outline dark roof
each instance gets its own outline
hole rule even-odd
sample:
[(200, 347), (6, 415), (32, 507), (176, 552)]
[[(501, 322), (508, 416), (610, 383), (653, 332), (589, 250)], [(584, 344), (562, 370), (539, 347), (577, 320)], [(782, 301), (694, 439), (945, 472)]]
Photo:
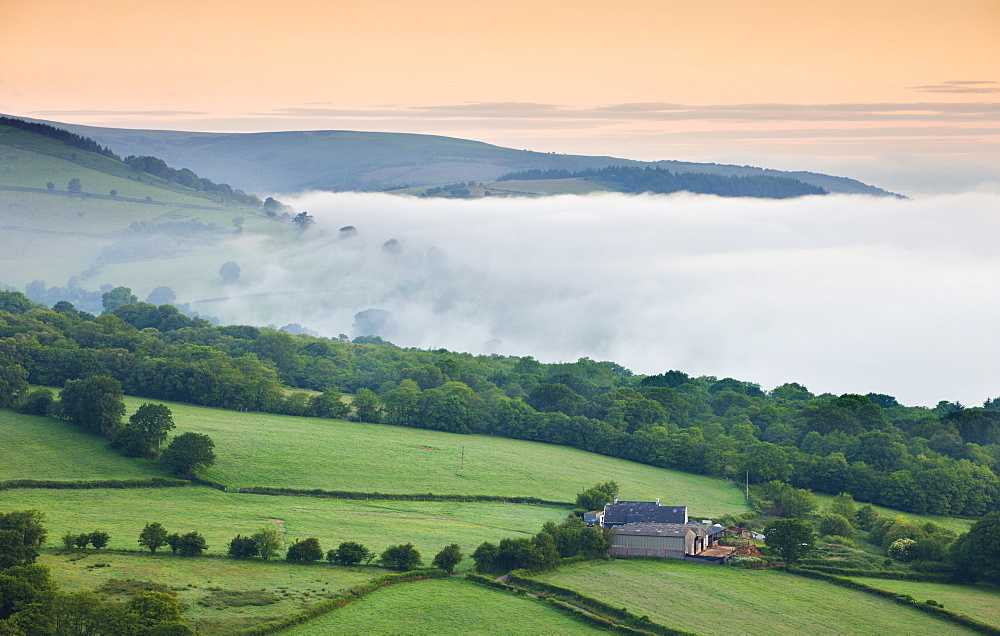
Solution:
[(662, 523), (642, 522), (628, 524), (616, 528), (616, 535), (660, 536), (677, 536), (681, 537), (686, 536), (688, 531), (696, 532), (696, 528), (690, 525), (669, 523)]
[(629, 502), (621, 501), (605, 506), (604, 525), (616, 525), (643, 522), (666, 523), (678, 523), (682, 524), (687, 521), (686, 506), (662, 506), (655, 502)]

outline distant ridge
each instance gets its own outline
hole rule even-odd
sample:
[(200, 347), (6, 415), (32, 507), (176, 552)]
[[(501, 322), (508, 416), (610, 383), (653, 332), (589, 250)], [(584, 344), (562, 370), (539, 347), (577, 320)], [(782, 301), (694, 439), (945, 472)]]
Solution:
[(439, 185), (464, 181), (492, 181), (507, 173), (534, 170), (565, 170), (571, 172), (615, 166), (649, 166), (666, 168), (674, 172), (708, 173), (729, 176), (773, 176), (798, 180), (829, 192), (891, 196), (890, 192), (853, 179), (803, 171), (790, 172), (753, 167), (667, 160), (648, 162), (605, 156), (567, 155), (511, 149), (476, 141), (433, 135), (333, 130), (256, 133), (216, 133), (108, 128), (32, 120), (62, 128), (90, 138), (121, 155), (151, 155), (219, 181), (259, 194), (313, 190), (340, 191), (376, 191), (407, 187)]

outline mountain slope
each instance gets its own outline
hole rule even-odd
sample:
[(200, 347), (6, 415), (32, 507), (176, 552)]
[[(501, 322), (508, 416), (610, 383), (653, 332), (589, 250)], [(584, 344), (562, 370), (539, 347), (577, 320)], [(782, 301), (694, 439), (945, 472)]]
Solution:
[(559, 169), (571, 171), (610, 166), (658, 166), (681, 172), (703, 172), (734, 176), (771, 175), (797, 179), (831, 192), (885, 196), (891, 193), (852, 179), (808, 172), (789, 172), (742, 166), (667, 161), (647, 162), (603, 156), (565, 155), (517, 150), (474, 141), (441, 136), (400, 133), (341, 131), (300, 131), (261, 133), (210, 133), (117, 129), (56, 123), (52, 124), (91, 138), (122, 155), (152, 155), (210, 177), (258, 193), (310, 191), (379, 190), (412, 186), (424, 186), (469, 181), (491, 181), (507, 173), (535, 169)]

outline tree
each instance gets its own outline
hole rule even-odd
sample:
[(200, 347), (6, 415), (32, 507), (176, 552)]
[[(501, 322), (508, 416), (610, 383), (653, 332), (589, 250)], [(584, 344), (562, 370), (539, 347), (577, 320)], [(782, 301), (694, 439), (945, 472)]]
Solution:
[(236, 263), (232, 261), (228, 261), (221, 266), (219, 270), (219, 274), (225, 284), (231, 284), (235, 283), (239, 280), (241, 272), (240, 266)]
[(138, 302), (138, 297), (133, 294), (131, 288), (122, 286), (118, 286), (109, 291), (102, 294), (102, 304), (105, 314), (110, 313), (122, 305), (130, 304), (134, 304)]
[(309, 406), (310, 414), (315, 417), (338, 419), (345, 419), (350, 411), (350, 406), (343, 401), (343, 397), (340, 391), (335, 387), (328, 387), (322, 394), (314, 396), (311, 400)]
[(293, 217), (293, 222), (300, 230), (304, 230), (313, 225), (315, 221), (313, 217), (308, 214), (308, 213), (304, 211)]
[(444, 570), (452, 575), (454, 569), (464, 556), (457, 544), (450, 544), (444, 548), (433, 558), (432, 565), (437, 568)]
[(55, 400), (54, 392), (47, 388), (40, 388), (29, 391), (13, 408), (19, 413), (33, 415), (47, 415), (50, 411)]
[(828, 509), (830, 513), (841, 515), (849, 521), (853, 523), (857, 512), (856, 504), (852, 496), (848, 493), (841, 493), (834, 497), (830, 504)]
[(373, 557), (372, 552), (362, 544), (351, 541), (344, 541), (335, 549), (330, 551), (327, 556), (328, 560), (346, 566), (354, 565), (363, 561), (370, 561)]
[(410, 543), (407, 544), (390, 546), (383, 551), (379, 559), (380, 565), (392, 569), (405, 571), (412, 570), (418, 567), (423, 563), (419, 551)]
[(499, 555), (499, 551), (498, 546), (489, 542), (483, 542), (471, 555), (476, 564), (475, 568), (478, 573), (488, 573), (495, 572), (498, 565)]
[(196, 469), (204, 469), (215, 463), (214, 443), (208, 435), (191, 432), (187, 432), (173, 438), (173, 439), (161, 456), (161, 463), (173, 474), (184, 477), (192, 477)]
[(24, 394), (29, 390), (28, 373), (20, 364), (10, 363), (6, 361), (0, 362), (0, 407), (6, 408), (10, 408), (19, 402)]
[(116, 379), (105, 375), (97, 375), (78, 380), (67, 380), (61, 392), (58, 407), (59, 417), (80, 426), (89, 432), (102, 434), (110, 438), (115, 433), (126, 410), (123, 399), (123, 393), (120, 382)]
[(239, 534), (230, 541), (228, 548), (228, 553), (230, 557), (243, 559), (252, 557), (258, 555), (259, 551), (256, 543), (252, 537), (244, 537)]
[(268, 560), (279, 554), (283, 545), (283, 540), (281, 531), (277, 528), (273, 526), (264, 526), (256, 533), (251, 537), (257, 546), (259, 557), (264, 560)]
[(323, 558), (324, 554), (320, 546), (318, 539), (313, 537), (302, 540), (298, 540), (288, 548), (286, 555), (286, 560), (291, 562), (304, 563), (314, 562)]
[(156, 549), (167, 544), (168, 533), (162, 525), (158, 522), (154, 522), (146, 525), (139, 535), (138, 543), (146, 548), (150, 549), (151, 553), (155, 553)]
[(164, 404), (143, 403), (129, 419), (128, 427), (139, 432), (143, 440), (152, 448), (158, 448), (167, 437), (168, 432), (175, 427), (170, 409)]
[(576, 507), (584, 509), (588, 511), (597, 510), (603, 510), (605, 504), (611, 503), (618, 494), (619, 488), (618, 484), (613, 481), (609, 481), (602, 484), (596, 484), (592, 487), (582, 492), (577, 494)]
[(78, 193), (82, 192), (82, 186), (81, 182), (79, 178), (73, 178), (68, 182), (67, 189), (69, 192)]
[(183, 556), (199, 556), (203, 551), (207, 549), (207, 544), (203, 536), (196, 531), (192, 531), (183, 535), (181, 535), (177, 544), (176, 552)]
[(49, 190), (54, 190), (55, 186), (55, 183), (50, 181), (46, 183), (46, 188)]
[(802, 558), (813, 549), (815, 540), (813, 531), (808, 524), (797, 519), (779, 519), (770, 523), (764, 530), (766, 545), (776, 551), (788, 564), (792, 564)]
[(378, 423), (381, 418), (381, 406), (380, 401), (376, 395), (370, 390), (366, 388), (361, 388), (356, 391), (351, 404), (355, 411), (359, 421), (363, 422)]
[(950, 551), (950, 557), (958, 575), (963, 579), (972, 581), (981, 580), (995, 584), (1000, 584), (1000, 512), (993, 511), (985, 515), (972, 525), (967, 533), (961, 534), (952, 545)]

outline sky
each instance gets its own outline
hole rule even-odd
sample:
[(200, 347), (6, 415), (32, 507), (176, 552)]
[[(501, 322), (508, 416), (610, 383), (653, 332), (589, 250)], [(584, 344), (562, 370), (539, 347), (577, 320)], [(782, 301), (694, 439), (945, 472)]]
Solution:
[(0, 0), (0, 113), (73, 123), (117, 127), (240, 132), (325, 129), (371, 130), (449, 135), (539, 151), (746, 164), (782, 169), (804, 169), (848, 176), (908, 195), (1000, 188), (1000, 5), (998, 0), (503, 0), (157, 0)]

